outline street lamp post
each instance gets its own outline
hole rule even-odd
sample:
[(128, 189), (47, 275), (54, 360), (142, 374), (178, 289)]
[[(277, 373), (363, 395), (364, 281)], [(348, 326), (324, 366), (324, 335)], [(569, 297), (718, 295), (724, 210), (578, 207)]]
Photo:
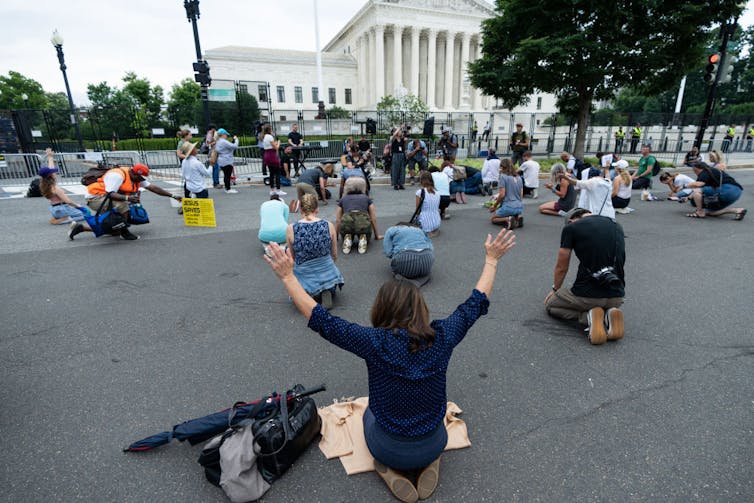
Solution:
[(28, 101), (29, 97), (26, 93), (24, 93), (21, 95), (22, 101), (23, 99), (25, 109), (29, 110), (29, 105)]
[(208, 96), (208, 88), (211, 83), (208, 63), (203, 60), (198, 33), (197, 20), (200, 16), (199, 7), (199, 0), (184, 0), (184, 5), (187, 17), (192, 26), (197, 58), (197, 62), (192, 65), (195, 72), (195, 80), (200, 83), (203, 115), (205, 131), (208, 131), (211, 120)]
[(62, 47), (63, 45), (63, 38), (56, 29), (54, 31), (51, 38), (51, 42), (56, 50), (60, 65), (60, 69), (63, 75), (70, 109), (70, 119), (72, 124), (74, 125), (76, 136), (81, 153), (85, 151), (73, 101), (67, 77), (64, 55)]

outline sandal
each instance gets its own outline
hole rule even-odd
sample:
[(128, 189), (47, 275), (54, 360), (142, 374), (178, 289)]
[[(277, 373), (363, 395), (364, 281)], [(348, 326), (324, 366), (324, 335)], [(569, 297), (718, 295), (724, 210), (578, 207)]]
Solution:
[(686, 217), (703, 219), (704, 217), (705, 219), (706, 215), (695, 213), (697, 212), (692, 212), (694, 213), (688, 213), (687, 212)]
[(747, 209), (742, 209), (740, 212), (736, 213), (734, 220), (738, 221), (743, 220), (745, 216), (747, 213)]

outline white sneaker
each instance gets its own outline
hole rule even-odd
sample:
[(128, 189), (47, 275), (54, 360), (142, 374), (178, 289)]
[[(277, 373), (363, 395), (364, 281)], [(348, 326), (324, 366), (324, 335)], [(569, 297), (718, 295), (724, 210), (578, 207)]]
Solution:
[(361, 234), (359, 238), (358, 247), (358, 253), (360, 254), (364, 254), (367, 250), (367, 244), (368, 246), (367, 238), (366, 234)]
[(626, 208), (616, 208), (615, 211), (617, 213), (623, 214), (627, 214), (631, 212)]
[(282, 196), (287, 195), (287, 193), (281, 190), (278, 190), (276, 191), (277, 195)]
[(224, 191), (228, 194), (237, 194), (238, 192), (237, 190), (233, 189), (229, 189)]
[(344, 237), (342, 246), (342, 250), (344, 254), (349, 254), (351, 250), (352, 246), (352, 238), (351, 234), (346, 234)]
[(278, 192), (274, 190), (270, 190), (269, 195), (276, 195), (277, 193)]

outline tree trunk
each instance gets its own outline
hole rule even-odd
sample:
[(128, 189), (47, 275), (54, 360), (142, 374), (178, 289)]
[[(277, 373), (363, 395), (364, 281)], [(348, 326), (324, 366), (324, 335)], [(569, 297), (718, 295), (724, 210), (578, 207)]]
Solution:
[(579, 159), (583, 159), (585, 143), (585, 139), (589, 121), (590, 110), (593, 97), (593, 91), (584, 91), (579, 93), (579, 108), (577, 118), (577, 133), (574, 148), (573, 155)]

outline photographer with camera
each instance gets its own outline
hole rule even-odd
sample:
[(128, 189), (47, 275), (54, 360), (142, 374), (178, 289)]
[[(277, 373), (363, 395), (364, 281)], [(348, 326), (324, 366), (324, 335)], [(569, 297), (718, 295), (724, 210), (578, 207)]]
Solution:
[[(595, 345), (603, 344), (607, 340), (620, 340), (624, 335), (623, 314), (619, 307), (623, 304), (625, 282), (624, 277), (625, 249), (624, 233), (622, 227), (611, 218), (592, 214), (587, 209), (576, 207), (565, 215), (565, 225), (561, 233), (561, 242), (555, 267), (552, 289), (545, 298), (545, 309), (550, 316), (567, 320), (577, 320), (587, 328), (589, 342)], [(579, 264), (576, 280), (570, 289), (563, 286), (568, 271), (572, 250), (576, 254)]]

